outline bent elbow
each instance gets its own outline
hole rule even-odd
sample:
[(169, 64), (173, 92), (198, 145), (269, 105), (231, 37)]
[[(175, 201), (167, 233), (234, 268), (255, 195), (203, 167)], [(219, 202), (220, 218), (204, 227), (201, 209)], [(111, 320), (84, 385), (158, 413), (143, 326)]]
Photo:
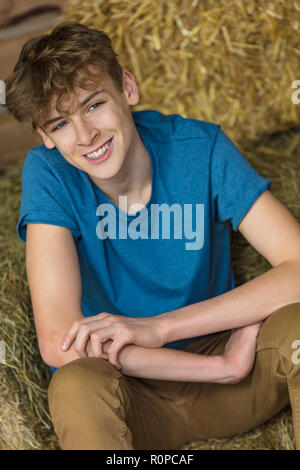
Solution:
[(39, 348), (41, 357), (44, 363), (48, 365), (49, 366), (57, 368), (57, 354), (55, 354), (55, 346), (52, 341), (40, 340), (39, 343)]
[(239, 383), (245, 379), (249, 374), (252, 369), (252, 365), (251, 367), (237, 367), (233, 375), (232, 380), (230, 383), (235, 384)]
[(43, 343), (42, 347), (40, 347), (40, 352), (43, 360), (47, 365), (51, 367), (58, 368), (70, 362), (80, 358), (79, 354), (74, 350), (72, 346), (68, 351), (60, 351), (60, 339), (59, 341), (54, 338)]

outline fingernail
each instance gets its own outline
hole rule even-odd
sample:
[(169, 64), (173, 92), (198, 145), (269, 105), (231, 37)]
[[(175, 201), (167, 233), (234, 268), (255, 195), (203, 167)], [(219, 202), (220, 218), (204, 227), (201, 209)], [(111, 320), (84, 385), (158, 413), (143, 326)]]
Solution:
[(65, 350), (67, 348), (67, 344), (66, 343), (62, 343), (61, 348), (63, 350)]

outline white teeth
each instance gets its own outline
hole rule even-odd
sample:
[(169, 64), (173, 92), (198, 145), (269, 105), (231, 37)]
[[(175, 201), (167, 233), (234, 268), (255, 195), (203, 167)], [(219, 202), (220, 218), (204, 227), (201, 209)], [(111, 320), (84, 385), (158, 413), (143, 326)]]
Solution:
[(100, 158), (98, 157), (105, 153), (109, 146), (109, 144), (105, 144), (104, 146), (100, 148), (97, 152), (93, 152), (89, 154), (86, 154), (87, 157), (93, 159)]

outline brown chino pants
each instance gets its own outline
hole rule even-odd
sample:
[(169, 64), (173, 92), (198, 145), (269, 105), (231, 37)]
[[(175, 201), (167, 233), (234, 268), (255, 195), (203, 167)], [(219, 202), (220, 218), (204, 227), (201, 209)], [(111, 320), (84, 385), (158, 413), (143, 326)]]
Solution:
[[(105, 449), (109, 450), (134, 449), (169, 450), (178, 449), (194, 440), (215, 437), (226, 437), (247, 431), (265, 422), (290, 403), (292, 408), (296, 448), (300, 450), (300, 350), (295, 341), (300, 340), (300, 303), (295, 303), (284, 307), (272, 313), (261, 326), (257, 340), (256, 358), (253, 368), (248, 376), (238, 384), (195, 383), (142, 379), (126, 376), (116, 369), (107, 361), (96, 358), (84, 358), (73, 361), (59, 368), (53, 375), (48, 392), (50, 414), (62, 449)], [(210, 335), (192, 343), (184, 349), (194, 353), (208, 355), (222, 354), (226, 343), (230, 335), (230, 331)]]

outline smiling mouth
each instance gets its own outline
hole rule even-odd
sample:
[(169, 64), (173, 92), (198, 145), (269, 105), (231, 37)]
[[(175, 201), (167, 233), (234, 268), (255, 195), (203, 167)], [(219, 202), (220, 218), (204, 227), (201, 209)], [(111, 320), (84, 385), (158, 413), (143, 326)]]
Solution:
[(82, 156), (93, 159), (98, 158), (106, 152), (109, 147), (111, 143), (113, 138), (111, 138), (95, 150), (91, 152), (85, 154)]

